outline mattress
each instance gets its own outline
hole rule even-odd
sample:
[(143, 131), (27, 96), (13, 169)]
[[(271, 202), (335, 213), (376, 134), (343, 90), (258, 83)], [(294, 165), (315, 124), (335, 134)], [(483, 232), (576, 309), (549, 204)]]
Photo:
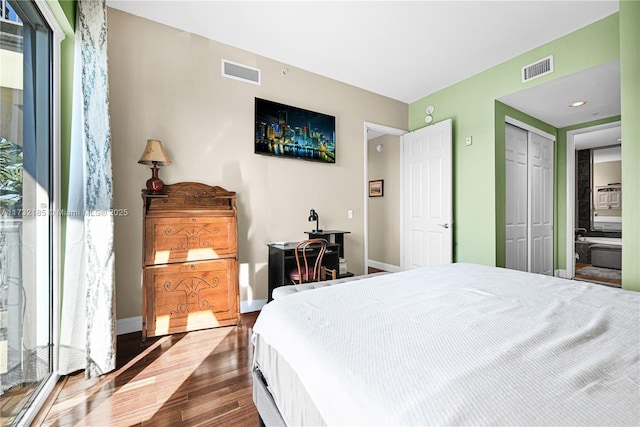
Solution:
[(295, 293), (327, 286), (332, 286), (337, 284), (355, 281), (369, 278), (381, 275), (388, 274), (388, 272), (379, 272), (367, 275), (345, 277), (331, 280), (316, 282), (310, 282), (301, 284), (280, 286), (275, 288), (272, 293), (272, 298), (277, 299), (281, 297)]
[(266, 304), (254, 325), (255, 365), (263, 376), (287, 425), (616, 425), (640, 425), (640, 293), (587, 283), (471, 264), (455, 264), (407, 271), (288, 295)]

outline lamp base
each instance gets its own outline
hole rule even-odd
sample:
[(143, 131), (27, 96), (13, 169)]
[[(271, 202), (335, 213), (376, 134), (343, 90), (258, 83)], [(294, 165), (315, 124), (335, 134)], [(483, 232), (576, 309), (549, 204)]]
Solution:
[(152, 177), (146, 181), (146, 187), (149, 192), (156, 193), (161, 193), (164, 188), (164, 184), (162, 180), (158, 176), (158, 168), (155, 166), (151, 168), (152, 172)]

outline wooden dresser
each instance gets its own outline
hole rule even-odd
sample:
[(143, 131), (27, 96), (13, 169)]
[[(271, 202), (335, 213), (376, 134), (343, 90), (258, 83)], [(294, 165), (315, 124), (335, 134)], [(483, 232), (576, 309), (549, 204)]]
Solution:
[(143, 189), (143, 243), (142, 332), (143, 338), (220, 326), (236, 325), (239, 319), (238, 263), (237, 240), (237, 214), (235, 194), (220, 187), (214, 187), (199, 183), (185, 182), (165, 186), (165, 193), (160, 195), (152, 194)]

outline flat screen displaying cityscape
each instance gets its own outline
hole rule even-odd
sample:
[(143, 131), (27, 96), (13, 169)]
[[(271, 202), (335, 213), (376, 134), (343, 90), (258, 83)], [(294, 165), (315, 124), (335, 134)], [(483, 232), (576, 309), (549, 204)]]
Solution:
[(258, 98), (255, 98), (255, 153), (287, 158), (296, 158), (327, 163), (335, 163), (335, 117)]

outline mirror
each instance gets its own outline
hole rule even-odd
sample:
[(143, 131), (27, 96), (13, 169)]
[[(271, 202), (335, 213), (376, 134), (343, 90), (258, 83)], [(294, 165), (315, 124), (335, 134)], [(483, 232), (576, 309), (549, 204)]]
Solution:
[(621, 145), (610, 147), (591, 148), (592, 168), (591, 190), (592, 198), (592, 211), (590, 227), (592, 231), (613, 232), (622, 232), (622, 196), (621, 155)]

